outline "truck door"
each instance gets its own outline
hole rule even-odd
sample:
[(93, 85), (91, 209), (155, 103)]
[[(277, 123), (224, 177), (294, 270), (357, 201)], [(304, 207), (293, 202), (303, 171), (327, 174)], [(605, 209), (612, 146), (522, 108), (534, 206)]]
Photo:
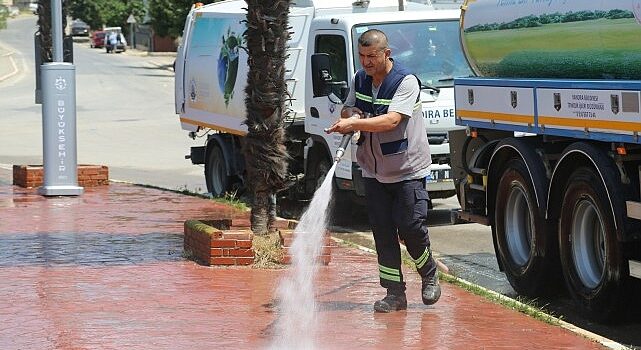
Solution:
[[(329, 127), (340, 117), (340, 113), (343, 106), (342, 102), (347, 96), (347, 88), (351, 81), (350, 59), (348, 53), (348, 42), (345, 32), (334, 30), (322, 30), (315, 33), (313, 37), (314, 42), (313, 53), (325, 53), (329, 55), (332, 80), (332, 91), (336, 97), (318, 96), (313, 96), (309, 104), (308, 116), (305, 121), (306, 131), (314, 136), (315, 142), (320, 142), (321, 138), (329, 149), (328, 158), (332, 159), (343, 135), (335, 133), (327, 135), (322, 129)], [(350, 146), (336, 168), (336, 177), (340, 178), (351, 179), (352, 160)]]
[(174, 62), (175, 82), (175, 110), (176, 114), (184, 114), (185, 94), (185, 79), (186, 55), (191, 37), (192, 18), (191, 13), (186, 19), (183, 34), (182, 44), (178, 47), (177, 56)]

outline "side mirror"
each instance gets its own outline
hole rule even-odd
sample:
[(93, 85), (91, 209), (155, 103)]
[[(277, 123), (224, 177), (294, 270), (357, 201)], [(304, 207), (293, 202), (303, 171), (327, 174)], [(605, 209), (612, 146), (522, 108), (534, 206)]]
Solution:
[(311, 56), (312, 81), (313, 87), (313, 93), (314, 97), (327, 96), (331, 93), (331, 89), (329, 84), (332, 80), (329, 55), (325, 53), (318, 53)]

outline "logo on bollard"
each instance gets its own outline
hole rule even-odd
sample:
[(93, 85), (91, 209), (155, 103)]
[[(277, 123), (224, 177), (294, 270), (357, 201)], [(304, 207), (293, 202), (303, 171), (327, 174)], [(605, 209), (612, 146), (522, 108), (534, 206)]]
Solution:
[(57, 78), (56, 77), (55, 84), (56, 89), (61, 91), (65, 89), (67, 86), (66, 80), (62, 77), (61, 76)]

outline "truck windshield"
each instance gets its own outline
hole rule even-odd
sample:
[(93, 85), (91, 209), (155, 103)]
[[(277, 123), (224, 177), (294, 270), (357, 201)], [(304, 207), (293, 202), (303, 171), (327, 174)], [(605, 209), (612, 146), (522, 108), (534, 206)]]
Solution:
[(392, 51), (391, 55), (393, 59), (401, 64), (417, 75), (423, 84), (427, 84), (437, 87), (444, 87), (453, 86), (453, 79), (457, 77), (467, 77), (473, 74), (463, 54), (459, 39), (459, 21), (426, 21), (421, 22), (386, 23), (382, 24), (355, 26), (352, 31), (354, 46), (355, 67), (358, 71), (361, 67), (358, 57), (358, 37), (364, 32), (370, 29), (377, 29), (382, 31), (387, 35), (389, 45)]

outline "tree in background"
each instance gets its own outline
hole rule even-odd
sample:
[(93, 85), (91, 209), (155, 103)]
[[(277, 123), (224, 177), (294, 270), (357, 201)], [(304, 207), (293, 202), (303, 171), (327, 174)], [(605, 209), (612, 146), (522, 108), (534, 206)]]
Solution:
[[(100, 29), (104, 26), (121, 26), (125, 32), (129, 29), (126, 20), (130, 14), (134, 15), (139, 23), (141, 24), (146, 10), (150, 18), (149, 23), (156, 34), (162, 37), (166, 36), (177, 37), (182, 35), (185, 19), (195, 0), (147, 0), (147, 9), (145, 9), (143, 0), (68, 0), (69, 4), (69, 10), (72, 18), (83, 19), (93, 30)], [(202, 0), (198, 2), (205, 4), (216, 2), (222, 0)]]
[(100, 12), (102, 13), (104, 24), (109, 27), (114, 26), (120, 26), (124, 33), (128, 33), (128, 29), (129, 25), (125, 22), (131, 13), (139, 20), (142, 20), (145, 13), (145, 6), (143, 0), (102, 0), (97, 3), (99, 3)]
[(97, 1), (93, 0), (69, 0), (69, 13), (73, 19), (81, 19), (90, 26), (91, 29), (96, 30), (101, 29), (105, 22), (103, 18)]
[[(167, 36), (178, 37), (182, 35), (184, 24), (188, 13), (195, 1), (193, 0), (148, 0), (148, 13), (150, 17), (150, 23), (156, 35), (163, 37)], [(221, 0), (206, 0), (204, 1), (198, 1), (204, 4), (216, 2)]]
[(141, 22), (145, 12), (144, 0), (67, 0), (69, 3), (70, 13), (73, 18), (83, 19), (93, 29), (101, 29), (103, 25), (109, 27), (120, 26), (125, 34), (127, 34), (129, 25), (125, 22), (131, 13)]
[(256, 234), (268, 234), (276, 215), (275, 194), (286, 187), (288, 171), (287, 166), (288, 155), (284, 144), (285, 138), (283, 119), (287, 112), (285, 102), (288, 94), (285, 79), (285, 71), (286, 47), (289, 36), (288, 19), (290, 0), (247, 0), (247, 30), (244, 34), (248, 51), (248, 73), (245, 99), (247, 115), (246, 123), (248, 130), (243, 148), (248, 178), (247, 183), (253, 193), (251, 216), (252, 231)]

